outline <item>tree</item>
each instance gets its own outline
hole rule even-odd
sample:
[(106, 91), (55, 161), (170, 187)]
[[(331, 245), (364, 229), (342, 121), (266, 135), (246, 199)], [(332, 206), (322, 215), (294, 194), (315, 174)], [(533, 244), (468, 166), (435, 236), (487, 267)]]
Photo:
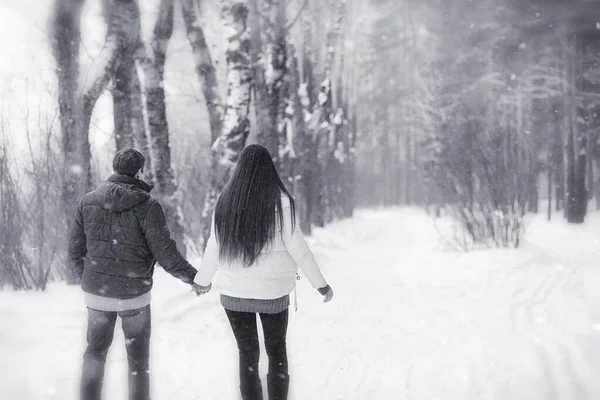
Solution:
[(108, 12), (113, 13), (117, 16), (115, 25), (112, 29), (116, 30), (120, 38), (119, 46), (117, 51), (118, 63), (114, 71), (112, 92), (114, 124), (116, 146), (118, 150), (135, 146), (142, 136), (141, 130), (145, 127), (140, 122), (141, 106), (141, 89), (135, 66), (135, 55), (141, 44), (139, 12), (135, 0), (126, 1), (106, 0)]
[(227, 31), (228, 44), (226, 53), (227, 65), (227, 84), (228, 92), (225, 109), (224, 119), (221, 133), (212, 146), (212, 156), (210, 186), (205, 199), (203, 214), (205, 222), (204, 224), (203, 241), (205, 245), (209, 235), (211, 223), (210, 221), (218, 196), (225, 186), (244, 146), (250, 131), (249, 111), (250, 107), (250, 95), (252, 79), (250, 45), (250, 34), (248, 24), (248, 18), (249, 8), (247, 2), (239, 1), (230, 7), (225, 6), (222, 13)]
[(137, 56), (143, 72), (148, 123), (149, 148), (153, 175), (157, 193), (165, 210), (165, 214), (171, 233), (185, 254), (185, 247), (183, 243), (184, 233), (181, 211), (181, 203), (177, 190), (177, 183), (172, 164), (168, 120), (167, 122), (164, 83), (164, 69), (168, 45), (173, 31), (174, 0), (161, 0), (157, 19), (154, 26), (150, 49), (140, 47)]
[(287, 56), (285, 31), (284, 27), (285, 21), (285, 4), (279, 0), (249, 0), (250, 12), (249, 18), (250, 22), (252, 71), (253, 75), (254, 103), (256, 111), (256, 120), (257, 142), (268, 149), (277, 165), (279, 165), (278, 115), (284, 100), (283, 95), (283, 88), (286, 71)]
[[(120, 38), (116, 28), (119, 17), (116, 11), (119, 7), (113, 7), (110, 13), (106, 38), (102, 51), (87, 79), (80, 83), (79, 50), (81, 40), (80, 23), (83, 0), (55, 0), (52, 18), (52, 49), (56, 64), (58, 83), (58, 97), (61, 127), (64, 177), (62, 200), (67, 221), (71, 221), (75, 204), (81, 196), (92, 189), (90, 158), (89, 125), (93, 109), (97, 100), (107, 86), (116, 64)], [(73, 274), (67, 277), (68, 283), (75, 283), (76, 278)], [(114, 0), (118, 3), (123, 3), (128, 0)]]
[(222, 129), (223, 117), (223, 108), (215, 69), (213, 65), (212, 60), (198, 17), (198, 11), (196, 4), (193, 0), (181, 0), (181, 8), (188, 37), (194, 57), (195, 64), (195, 69), (201, 84), (209, 116), (211, 135), (211, 143), (215, 142), (220, 134)]

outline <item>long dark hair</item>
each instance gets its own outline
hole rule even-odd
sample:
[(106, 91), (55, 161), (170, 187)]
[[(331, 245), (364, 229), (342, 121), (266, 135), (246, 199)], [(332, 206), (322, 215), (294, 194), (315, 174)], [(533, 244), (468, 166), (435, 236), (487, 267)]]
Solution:
[(215, 209), (215, 227), (216, 237), (219, 244), (219, 259), (224, 262), (241, 261), (245, 267), (251, 266), (257, 259), (264, 248), (272, 243), (277, 231), (277, 223), (283, 229), (283, 213), (281, 197), (284, 192), (290, 200), (292, 220), (292, 230), (295, 225), (295, 201), (283, 183), (276, 169), (271, 156), (267, 149), (259, 145), (249, 145), (242, 152), (234, 172), (218, 200)]

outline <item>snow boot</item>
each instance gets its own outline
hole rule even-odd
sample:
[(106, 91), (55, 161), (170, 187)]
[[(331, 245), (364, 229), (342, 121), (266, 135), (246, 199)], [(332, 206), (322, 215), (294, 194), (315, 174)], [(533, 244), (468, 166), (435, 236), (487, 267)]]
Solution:
[(259, 378), (251, 381), (242, 381), (240, 385), (240, 389), (242, 400), (263, 400), (263, 393), (261, 380)]
[(276, 374), (278, 375), (268, 374), (267, 377), (267, 384), (268, 390), (269, 400), (288, 400), (289, 384), (290, 375)]

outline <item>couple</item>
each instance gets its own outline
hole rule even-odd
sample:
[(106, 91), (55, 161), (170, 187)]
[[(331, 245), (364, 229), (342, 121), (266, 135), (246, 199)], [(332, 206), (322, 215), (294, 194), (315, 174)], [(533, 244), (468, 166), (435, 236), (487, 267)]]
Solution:
[(294, 290), (298, 266), (302, 269), (311, 284), (329, 302), (334, 294), (321, 273), (296, 221), (295, 203), (279, 177), (268, 151), (263, 146), (249, 145), (242, 153), (233, 175), (217, 201), (212, 222), (211, 232), (200, 269), (196, 270), (181, 255), (170, 235), (161, 205), (149, 195), (152, 187), (142, 180), (145, 160), (140, 152), (130, 149), (119, 151), (113, 159), (114, 174), (97, 189), (85, 195), (78, 206), (70, 233), (69, 256), (81, 281), (88, 313), (87, 342), (81, 380), (81, 400), (100, 400), (106, 357), (112, 341), (117, 315), (121, 318), (129, 366), (129, 400), (146, 400), (150, 399), (149, 358), (151, 322), (150, 303), (154, 263), (158, 262), (167, 272), (191, 286), (198, 296), (211, 290), (211, 281), (220, 267), (219, 285), (222, 305), (229, 320), (239, 351), (240, 392), (244, 400), (263, 399), (263, 393), (258, 368), (260, 350), (258, 338), (256, 313), (260, 315), (269, 365), (267, 384), (269, 399), (287, 400), (289, 381), (286, 342), (288, 319), (289, 293)]

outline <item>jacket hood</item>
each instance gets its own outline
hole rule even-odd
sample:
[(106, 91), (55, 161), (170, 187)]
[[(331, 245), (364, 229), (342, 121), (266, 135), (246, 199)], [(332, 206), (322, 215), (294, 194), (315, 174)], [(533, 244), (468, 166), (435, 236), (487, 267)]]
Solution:
[(112, 176), (95, 191), (95, 200), (104, 208), (112, 212), (122, 212), (130, 209), (144, 202), (150, 198), (149, 192), (152, 190), (152, 187), (143, 181), (126, 175), (116, 174)]

